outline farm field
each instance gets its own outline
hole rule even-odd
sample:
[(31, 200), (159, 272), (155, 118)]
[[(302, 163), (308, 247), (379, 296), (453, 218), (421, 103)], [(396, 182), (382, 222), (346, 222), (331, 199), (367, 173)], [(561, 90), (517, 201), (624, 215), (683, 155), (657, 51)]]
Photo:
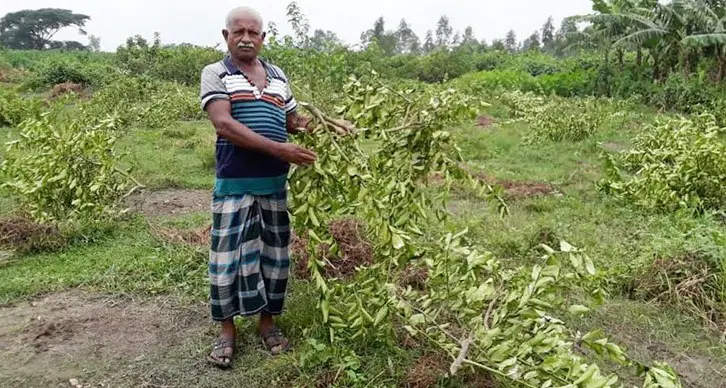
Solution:
[[(12, 346), (1, 350), (2, 379), (11, 386), (37, 386), (62, 383), (73, 377), (85, 385), (111, 384), (115, 386), (171, 386), (191, 382), (198, 387), (226, 385), (264, 386), (268, 375), (277, 376), (279, 386), (314, 384), (336, 369), (308, 370), (296, 364), (311, 351), (305, 344), (316, 324), (316, 291), (305, 280), (293, 279), (289, 308), (281, 323), (300, 350), (279, 360), (264, 356), (249, 321), (238, 321), (246, 334), (237, 363), (256, 365), (226, 373), (208, 368), (203, 357), (214, 334), (206, 314), (206, 240), (193, 234), (209, 224), (208, 209), (213, 172), (204, 154), (196, 154), (187, 145), (212, 148), (212, 127), (204, 121), (177, 122), (161, 129), (137, 128), (124, 135), (118, 146), (130, 155), (127, 160), (136, 170), (136, 176), (150, 187), (131, 201), (133, 216), (89, 237), (89, 241), (76, 240), (59, 252), (26, 254), (4, 259), (0, 273), (0, 299), (3, 305), (2, 338), (13, 338)], [(653, 256), (674, 255), (689, 248), (688, 231), (699, 228), (723, 230), (723, 226), (688, 217), (642, 213), (614, 203), (597, 191), (596, 184), (602, 177), (599, 146), (625, 148), (639, 127), (611, 128), (587, 142), (529, 146), (521, 142), (528, 126), (485, 112), (480, 119), (450, 129), (462, 147), (465, 160), (476, 173), (504, 182), (510, 215), (501, 219), (492, 207), (462, 192), (453, 194), (449, 206), (451, 228), (470, 228), (470, 236), (508, 265), (532, 265), (538, 261), (540, 243), (556, 244), (561, 238), (587, 249), (596, 266), (605, 270), (635, 263)], [(643, 362), (662, 359), (675, 367), (687, 387), (716, 387), (726, 374), (726, 354), (720, 333), (670, 305), (616, 295), (588, 316), (571, 321), (580, 330), (599, 327)], [(372, 346), (359, 355), (357, 372), (383, 384), (410, 383), (436, 378), (430, 368), (445, 372), (447, 362), (429, 355), (427, 347), (397, 350)], [(643, 108), (643, 120), (654, 120), (656, 113)], [(5, 128), (4, 135), (15, 139), (15, 131)], [(11, 204), (5, 203), (3, 213), (12, 213)], [(448, 383), (467, 387), (464, 380)]]
[[(364, 36), (364, 49), (352, 51), (327, 31), (310, 34), (296, 2), (286, 9), (296, 36), (270, 35), (261, 55), (287, 72), (301, 113), (311, 117), (313, 132), (291, 135), (289, 139), (319, 155), (313, 166), (292, 168), (287, 186), (292, 231), (290, 281), (280, 326), (293, 344), (292, 352), (274, 357), (265, 350), (253, 319), (239, 319), (233, 369), (224, 371), (209, 365), (206, 357), (219, 331), (210, 318), (209, 260), (212, 190), (215, 183), (215, 130), (199, 106), (200, 69), (224, 55), (217, 48), (163, 43), (157, 34), (151, 42), (136, 35), (112, 53), (63, 41), (32, 49), (1, 48), (10, 39), (0, 31), (0, 386), (17, 387), (543, 387), (717, 388), (726, 385), (726, 172), (725, 35), (714, 26), (726, 9), (710, 2), (678, 1), (662, 3), (593, 1), (593, 14), (574, 17), (584, 28), (565, 19), (557, 34), (550, 18), (541, 31), (520, 43), (512, 36), (488, 44), (475, 40), (472, 30), (454, 39), (443, 16), (436, 34), (421, 47), (405, 22), (394, 32), (384, 29), (382, 17)], [(672, 15), (687, 15), (691, 26), (683, 31)], [(356, 127), (347, 134), (341, 118)]]

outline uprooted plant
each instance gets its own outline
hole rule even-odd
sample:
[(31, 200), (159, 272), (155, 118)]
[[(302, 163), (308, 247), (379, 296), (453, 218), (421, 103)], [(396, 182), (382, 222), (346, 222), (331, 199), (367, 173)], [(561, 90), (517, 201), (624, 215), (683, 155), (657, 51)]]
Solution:
[(90, 119), (80, 111), (68, 110), (66, 98), (60, 98), (49, 110), (36, 119), (27, 119), (21, 123), (19, 139), (7, 143), (8, 153), (0, 166), (0, 172), (8, 178), (2, 186), (17, 196), (22, 207), (37, 222), (62, 222), (80, 219), (98, 220), (117, 215), (123, 210), (118, 207), (120, 198), (141, 185), (119, 166), (119, 158), (114, 149), (117, 138), (113, 130), (117, 124), (113, 116)]
[[(584, 253), (562, 241), (559, 252), (544, 246), (545, 257), (533, 268), (503, 269), (495, 257), (465, 240), (467, 232), (441, 233), (447, 196), (454, 181), (463, 181), (484, 200), (496, 202), (503, 214), (507, 209), (493, 189), (474, 179), (459, 167), (458, 150), (445, 128), (463, 119), (475, 117), (477, 101), (450, 89), (428, 86), (400, 90), (382, 82), (375, 75), (368, 79), (351, 79), (344, 90), (346, 97), (337, 112), (360, 128), (349, 136), (340, 136), (346, 129), (311, 105), (306, 105), (313, 115), (318, 129), (301, 141), (321, 156), (311, 168), (295, 168), (291, 178), (291, 205), (294, 229), (305, 231), (307, 265), (311, 280), (317, 288), (322, 322), (328, 326), (329, 340), (338, 347), (352, 346), (357, 341), (380, 341), (387, 344), (396, 338), (396, 328), (404, 327), (409, 335), (432, 344), (451, 359), (450, 376), (467, 367), (484, 370), (499, 379), (529, 387), (568, 386), (604, 387), (617, 385), (618, 377), (605, 374), (598, 366), (585, 360), (575, 349), (586, 349), (606, 359), (635, 367), (644, 378), (644, 387), (680, 387), (676, 373), (666, 365), (643, 366), (598, 332), (579, 334), (554, 316), (558, 313), (584, 314), (589, 308), (569, 302), (567, 296), (584, 293), (599, 301), (603, 295), (593, 263)], [(353, 217), (365, 223), (366, 237), (373, 247), (373, 264), (362, 263), (350, 281), (327, 276), (328, 257), (341, 254), (341, 246), (328, 227), (331, 220)], [(442, 183), (435, 193), (422, 189), (431, 173), (441, 177)], [(364, 152), (360, 144), (364, 138), (379, 145), (375, 151)], [(412, 282), (411, 270), (421, 274)]]
[(607, 178), (601, 184), (601, 189), (615, 197), (642, 207), (666, 212), (681, 209), (689, 209), (699, 212), (726, 208), (726, 192), (723, 188), (723, 184), (726, 180), (726, 144), (721, 137), (726, 130), (718, 126), (714, 117), (706, 113), (691, 119), (681, 118), (660, 120), (645, 132), (634, 139), (632, 148), (615, 155), (605, 154)]

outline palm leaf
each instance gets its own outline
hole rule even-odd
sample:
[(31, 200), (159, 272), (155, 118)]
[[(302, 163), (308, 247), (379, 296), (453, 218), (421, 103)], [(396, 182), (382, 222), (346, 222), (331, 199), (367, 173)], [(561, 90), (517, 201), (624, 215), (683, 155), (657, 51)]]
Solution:
[(687, 37), (682, 40), (682, 42), (685, 46), (694, 47), (700, 47), (702, 48), (716, 46), (721, 46), (726, 45), (726, 33), (710, 33), (706, 34), (702, 34), (692, 35)]
[(634, 32), (622, 38), (615, 42), (615, 46), (632, 45), (636, 46), (640, 46), (644, 45), (648, 41), (654, 39), (658, 39), (666, 35), (667, 35), (668, 31), (659, 28), (655, 29), (646, 29)]

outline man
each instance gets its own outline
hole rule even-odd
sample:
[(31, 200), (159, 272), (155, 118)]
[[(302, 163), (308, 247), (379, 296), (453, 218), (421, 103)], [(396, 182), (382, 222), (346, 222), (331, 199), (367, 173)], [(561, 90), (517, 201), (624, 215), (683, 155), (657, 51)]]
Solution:
[(258, 58), (265, 36), (262, 17), (255, 11), (246, 7), (232, 9), (228, 15), (223, 33), (229, 52), (223, 60), (205, 67), (201, 76), (201, 104), (216, 129), (216, 179), (212, 206), (213, 216), (209, 268), (211, 287), (211, 311), (213, 320), (221, 323), (221, 333), (207, 358), (212, 364), (225, 368), (230, 367), (235, 349), (235, 331), (234, 317), (260, 315), (259, 332), (267, 349), (275, 355), (289, 349), (289, 342), (274, 324), (273, 316), (281, 314), (286, 291), (289, 265), (288, 247), (290, 232), (286, 198), (286, 183), (290, 163), (303, 166), (313, 164), (317, 157), (313, 152), (288, 142), (288, 134), (305, 130), (311, 120), (296, 113), (297, 105), (285, 75), (281, 69)]

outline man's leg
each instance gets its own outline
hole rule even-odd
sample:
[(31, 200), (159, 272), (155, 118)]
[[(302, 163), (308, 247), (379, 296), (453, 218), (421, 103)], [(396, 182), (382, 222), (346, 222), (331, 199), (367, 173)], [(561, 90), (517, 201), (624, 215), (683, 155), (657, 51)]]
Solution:
[(274, 355), (289, 349), (289, 343), (280, 330), (275, 326), (273, 317), (282, 313), (288, 279), (290, 262), (289, 253), (290, 228), (287, 207), (286, 192), (259, 198), (262, 231), (261, 232), (262, 246), (260, 258), (261, 262), (261, 271), (265, 287), (267, 306), (260, 314), (259, 331), (267, 347)]
[[(230, 367), (235, 347), (236, 331), (233, 317), (247, 314), (245, 302), (240, 294), (251, 290), (249, 283), (257, 283), (253, 281), (247, 281), (246, 272), (258, 272), (251, 268), (246, 268), (244, 262), (244, 256), (249, 252), (243, 251), (243, 244), (251, 239), (256, 239), (259, 232), (257, 212), (252, 211), (253, 198), (242, 196), (229, 196), (214, 199), (213, 206), (213, 224), (211, 233), (209, 271), (211, 291), (211, 311), (213, 320), (220, 323), (220, 334), (213, 346), (213, 350), (209, 355), (209, 361), (220, 367)], [(259, 306), (263, 306), (263, 301), (259, 300)]]

